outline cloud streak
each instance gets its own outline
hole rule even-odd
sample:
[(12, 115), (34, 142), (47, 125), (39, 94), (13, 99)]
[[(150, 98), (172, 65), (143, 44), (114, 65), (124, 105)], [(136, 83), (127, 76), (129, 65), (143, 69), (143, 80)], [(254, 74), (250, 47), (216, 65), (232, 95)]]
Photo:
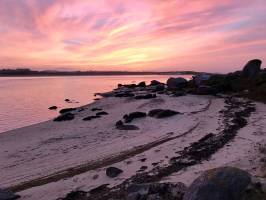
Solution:
[(230, 71), (238, 68), (248, 59), (256, 57), (266, 59), (265, 47), (266, 39), (266, 29), (264, 25), (266, 21), (266, 6), (264, 0), (194, 0), (190, 1), (180, 0), (145, 0), (141, 1), (123, 0), (104, 0), (90, 1), (82, 0), (78, 1), (72, 0), (1, 0), (0, 4), (0, 66), (28, 66), (36, 68), (47, 68), (51, 69), (63, 67), (86, 70), (158, 70), (162, 71), (175, 70), (195, 70), (219, 72)]

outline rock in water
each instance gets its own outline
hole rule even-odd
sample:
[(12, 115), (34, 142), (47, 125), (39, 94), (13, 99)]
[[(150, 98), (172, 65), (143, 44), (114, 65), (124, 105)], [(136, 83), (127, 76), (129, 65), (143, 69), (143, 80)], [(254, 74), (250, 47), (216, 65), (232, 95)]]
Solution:
[(56, 110), (57, 108), (57, 106), (52, 106), (47, 109), (51, 110)]
[(169, 89), (181, 89), (187, 84), (187, 80), (183, 78), (179, 77), (180, 78), (169, 78), (167, 81), (168, 90)]
[(246, 77), (250, 78), (254, 78), (260, 73), (262, 61), (258, 59), (253, 59), (255, 60), (251, 60), (244, 66), (243, 71), (243, 75)]
[(183, 200), (242, 200), (245, 191), (247, 187), (251, 182), (251, 178), (248, 172), (243, 171), (243, 170), (231, 167), (220, 167), (222, 168), (217, 168), (209, 170), (205, 172), (193, 182), (186, 192)]
[(108, 167), (106, 170), (106, 175), (111, 178), (117, 177), (117, 176), (123, 172), (124, 171), (120, 169), (115, 167)]
[(15, 200), (19, 198), (20, 198), (20, 196), (15, 194), (12, 192), (8, 190), (6, 190), (0, 189), (0, 200)]
[(186, 186), (182, 183), (148, 183), (144, 184), (134, 184), (130, 185), (127, 189), (127, 196), (126, 200), (177, 200), (182, 200), (182, 198), (186, 190)]

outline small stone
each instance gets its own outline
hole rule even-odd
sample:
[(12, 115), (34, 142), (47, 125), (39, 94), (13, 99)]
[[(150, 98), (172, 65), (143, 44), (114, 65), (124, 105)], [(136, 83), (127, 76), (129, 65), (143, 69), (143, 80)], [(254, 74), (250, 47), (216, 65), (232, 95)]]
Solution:
[(106, 170), (106, 175), (111, 178), (117, 177), (117, 176), (123, 172), (124, 171), (120, 169), (115, 167), (108, 167)]
[(52, 106), (47, 109), (51, 110), (56, 110), (57, 108), (57, 106)]

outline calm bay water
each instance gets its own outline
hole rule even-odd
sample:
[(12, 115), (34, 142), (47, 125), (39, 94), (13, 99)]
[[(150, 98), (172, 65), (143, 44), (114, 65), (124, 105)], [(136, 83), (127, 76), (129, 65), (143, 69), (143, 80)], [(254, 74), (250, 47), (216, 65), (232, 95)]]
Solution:
[[(59, 107), (59, 109), (69, 107), (76, 107), (93, 102), (94, 97), (94, 93), (109, 91), (116, 87), (118, 83), (128, 84), (131, 83), (137, 83), (141, 81), (146, 81), (147, 84), (152, 80), (157, 80), (165, 83), (169, 76), (70, 76), (68, 77), (0, 77), (0, 133), (3, 132), (48, 120), (58, 115), (58, 111), (54, 111), (48, 110), (48, 107), (55, 105)], [(64, 101), (67, 98), (74, 101), (74, 103), (68, 103)], [(192, 76), (181, 76), (189, 79)]]

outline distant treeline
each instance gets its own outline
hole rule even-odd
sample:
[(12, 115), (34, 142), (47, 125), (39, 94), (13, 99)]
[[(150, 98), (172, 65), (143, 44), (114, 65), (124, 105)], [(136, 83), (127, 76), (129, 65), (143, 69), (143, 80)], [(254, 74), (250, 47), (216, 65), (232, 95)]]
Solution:
[(37, 71), (25, 68), (21, 68), (17, 69), (0, 69), (0, 76), (90, 76), (111, 75), (186, 75), (184, 74), (195, 75), (200, 73), (202, 72), (186, 71), (179, 71), (173, 72), (175, 71), (167, 72), (139, 72), (119, 71), (51, 71), (47, 70), (43, 71)]

